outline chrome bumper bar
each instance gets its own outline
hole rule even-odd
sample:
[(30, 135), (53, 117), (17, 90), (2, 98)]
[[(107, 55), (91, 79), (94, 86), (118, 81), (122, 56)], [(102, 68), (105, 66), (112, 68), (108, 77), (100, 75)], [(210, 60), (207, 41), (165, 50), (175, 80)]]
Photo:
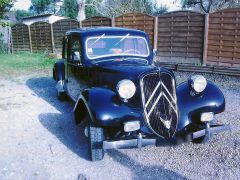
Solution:
[(208, 123), (206, 126), (206, 129), (201, 130), (193, 133), (192, 135), (192, 139), (194, 139), (204, 136), (206, 136), (206, 138), (210, 138), (212, 135), (220, 132), (227, 131), (229, 130), (230, 132), (231, 128), (230, 125), (222, 125), (211, 127), (210, 126)]
[(150, 145), (156, 145), (157, 140), (155, 139), (143, 139), (141, 134), (140, 132), (137, 139), (126, 140), (112, 141), (103, 141), (103, 149), (117, 149), (126, 148), (137, 147), (139, 148)]
[[(158, 143), (158, 139), (143, 139), (141, 133), (139, 133), (138, 138), (134, 139), (127, 140), (109, 141), (103, 141), (103, 149), (107, 150), (108, 149), (113, 149), (130, 148), (135, 147), (140, 148), (145, 146), (152, 145), (156, 146)], [(192, 133), (191, 134), (191, 140), (204, 136), (205, 136), (204, 141), (206, 141), (210, 139), (212, 135), (217, 133), (229, 130), (231, 130), (230, 125), (222, 125), (211, 127), (207, 124), (205, 129)], [(177, 143), (177, 139), (175, 139), (176, 141)], [(184, 137), (179, 137), (182, 138)], [(170, 144), (170, 141), (169, 142)]]

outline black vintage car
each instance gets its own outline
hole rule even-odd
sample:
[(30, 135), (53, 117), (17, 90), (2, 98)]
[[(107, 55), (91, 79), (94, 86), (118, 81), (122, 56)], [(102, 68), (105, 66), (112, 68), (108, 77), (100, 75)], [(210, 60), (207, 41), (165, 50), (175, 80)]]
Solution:
[(223, 112), (225, 108), (225, 99), (223, 93), (212, 82), (208, 81), (201, 75), (195, 75), (177, 87), (173, 72), (163, 67), (154, 66), (153, 61), (154, 52), (152, 50), (148, 36), (142, 31), (130, 29), (106, 27), (101, 27), (97, 28), (85, 28), (72, 30), (66, 33), (63, 41), (62, 60), (60, 60), (54, 65), (53, 76), (57, 83), (57, 90), (58, 98), (62, 100), (69, 98), (75, 102), (74, 112), (77, 125), (80, 123), (85, 123), (85, 134), (89, 140), (89, 152), (92, 161), (101, 160), (104, 156), (104, 150), (108, 149), (119, 148), (142, 147), (148, 145), (157, 145), (163, 141), (171, 143), (190, 142), (205, 142), (209, 140), (212, 134), (229, 129), (229, 125), (217, 125), (214, 114)]

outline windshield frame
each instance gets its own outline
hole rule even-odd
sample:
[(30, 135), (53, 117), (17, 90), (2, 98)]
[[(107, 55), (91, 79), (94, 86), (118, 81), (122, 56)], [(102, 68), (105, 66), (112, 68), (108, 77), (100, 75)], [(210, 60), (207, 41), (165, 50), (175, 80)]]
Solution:
[[(86, 46), (85, 51), (86, 55), (89, 60), (94, 60), (103, 58), (114, 57), (140, 57), (145, 58), (149, 57), (150, 53), (149, 45), (146, 38), (142, 36), (134, 35), (128, 35), (127, 38), (138, 38), (143, 39), (146, 45), (147, 50), (147, 54), (146, 55), (132, 54), (116, 54), (102, 55), (95, 57), (89, 57), (88, 50), (88, 44), (89, 40), (101, 38), (103, 36), (101, 35), (97, 36), (91, 36), (86, 38), (85, 43), (85, 48)], [(103, 38), (123, 38), (127, 35), (107, 35), (105, 34)]]

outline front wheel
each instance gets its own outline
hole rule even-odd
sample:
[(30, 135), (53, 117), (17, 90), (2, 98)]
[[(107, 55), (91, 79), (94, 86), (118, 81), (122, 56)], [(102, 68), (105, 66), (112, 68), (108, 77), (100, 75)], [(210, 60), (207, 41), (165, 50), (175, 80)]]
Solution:
[(205, 136), (201, 137), (200, 137), (192, 140), (193, 143), (197, 144), (206, 143), (207, 141), (205, 138)]
[(91, 161), (98, 161), (103, 159), (104, 155), (103, 142), (105, 138), (103, 128), (97, 127), (92, 125), (90, 118), (88, 118), (88, 138), (89, 152)]

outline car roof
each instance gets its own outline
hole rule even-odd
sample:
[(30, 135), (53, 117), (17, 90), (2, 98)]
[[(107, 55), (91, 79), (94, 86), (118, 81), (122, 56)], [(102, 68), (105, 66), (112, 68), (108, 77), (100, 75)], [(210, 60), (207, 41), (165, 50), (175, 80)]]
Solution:
[(87, 36), (92, 35), (90, 36), (102, 34), (104, 33), (110, 35), (119, 35), (123, 34), (124, 35), (128, 33), (132, 35), (146, 36), (146, 33), (143, 31), (138, 30), (134, 29), (125, 28), (115, 27), (87, 27), (83, 28), (73, 29), (67, 32), (66, 35), (69, 35), (74, 33), (78, 33), (82, 36)]

